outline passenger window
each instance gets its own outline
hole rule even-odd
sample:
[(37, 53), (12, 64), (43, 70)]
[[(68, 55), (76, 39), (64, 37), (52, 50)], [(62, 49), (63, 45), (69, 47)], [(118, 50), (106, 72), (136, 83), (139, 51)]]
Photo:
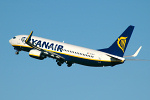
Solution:
[(87, 56), (90, 57), (90, 55)]

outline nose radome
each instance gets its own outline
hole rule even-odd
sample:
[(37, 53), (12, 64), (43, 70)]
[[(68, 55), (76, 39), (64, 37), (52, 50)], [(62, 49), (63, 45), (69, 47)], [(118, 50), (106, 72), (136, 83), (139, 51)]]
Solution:
[(9, 42), (12, 46), (13, 45), (15, 44), (15, 40), (14, 39), (10, 39)]
[(9, 43), (12, 44), (12, 39), (11, 40), (10, 38)]

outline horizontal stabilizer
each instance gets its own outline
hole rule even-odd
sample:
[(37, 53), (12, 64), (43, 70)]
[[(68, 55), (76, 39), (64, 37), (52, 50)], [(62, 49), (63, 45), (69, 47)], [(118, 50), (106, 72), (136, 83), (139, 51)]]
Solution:
[(125, 58), (114, 55), (110, 54), (105, 54), (108, 56), (118, 60), (124, 61), (125, 59)]

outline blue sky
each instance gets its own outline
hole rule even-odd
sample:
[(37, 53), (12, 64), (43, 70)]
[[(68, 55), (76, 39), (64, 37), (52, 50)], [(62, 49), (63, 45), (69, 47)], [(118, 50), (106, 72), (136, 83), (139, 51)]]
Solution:
[(149, 39), (150, 35), (150, 0), (115, 0), (111, 1), (101, 0), (12, 0), (2, 0), (0, 4), (0, 30), (1, 38), (0, 75), (0, 100), (111, 100), (150, 100), (150, 62), (142, 61), (126, 61), (124, 64), (113, 67), (97, 68), (89, 67), (76, 64), (69, 68), (64, 64), (60, 67), (56, 64), (55, 60), (48, 58), (44, 60), (40, 61), (29, 57), (28, 52), (22, 52), (18, 55), (15, 55), (13, 48), (8, 42), (10, 38), (17, 35), (24, 34), (28, 35), (33, 29), (34, 35), (58, 41), (64, 41), (67, 43), (94, 49), (106, 48), (111, 45), (124, 30), (130, 25), (134, 25), (135, 27), (134, 31), (127, 49), (125, 55), (132, 55), (142, 44), (143, 48), (136, 59), (149, 59), (150, 41)]

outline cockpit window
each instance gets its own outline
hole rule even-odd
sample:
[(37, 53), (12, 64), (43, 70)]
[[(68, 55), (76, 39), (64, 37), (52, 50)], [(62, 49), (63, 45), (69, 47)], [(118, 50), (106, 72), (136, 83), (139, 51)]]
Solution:
[(16, 37), (13, 37), (14, 40)]

